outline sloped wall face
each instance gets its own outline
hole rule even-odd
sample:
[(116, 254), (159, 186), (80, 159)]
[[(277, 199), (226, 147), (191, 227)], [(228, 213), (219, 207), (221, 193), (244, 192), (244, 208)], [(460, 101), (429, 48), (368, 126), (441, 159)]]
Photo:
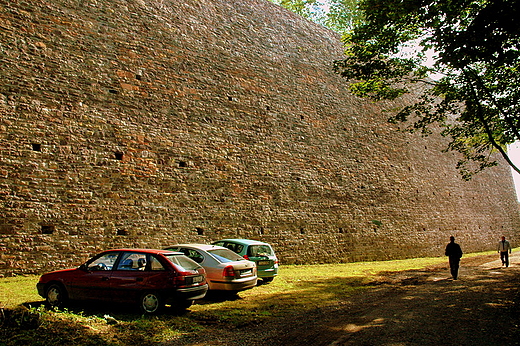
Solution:
[(488, 170), (470, 182), (462, 182), (454, 168), (456, 156), (440, 152), (444, 140), (433, 137), (425, 139), (398, 131), (385, 121), (390, 104), (374, 104), (352, 97), (346, 89), (345, 82), (331, 71), (332, 61), (343, 54), (338, 36), (268, 2), (249, 0), (109, 0), (1, 0), (0, 141), (0, 274), (33, 273), (77, 265), (97, 251), (117, 247), (161, 248), (179, 242), (206, 243), (226, 237), (254, 238), (273, 243), (283, 263), (323, 263), (442, 255), (448, 237), (453, 234), (466, 252), (494, 248), (495, 241), (503, 234), (515, 241), (518, 234), (518, 211), (509, 169), (505, 164)]

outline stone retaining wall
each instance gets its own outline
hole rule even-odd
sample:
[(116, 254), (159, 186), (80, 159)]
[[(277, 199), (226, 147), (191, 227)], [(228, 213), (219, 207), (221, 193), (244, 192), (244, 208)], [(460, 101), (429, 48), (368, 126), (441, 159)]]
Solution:
[(324, 263), (442, 255), (449, 236), (454, 234), (466, 252), (492, 249), (499, 236), (506, 235), (515, 243), (518, 238), (519, 214), (509, 167), (503, 163), (465, 183), (455, 170), (456, 154), (440, 152), (446, 142), (437, 136), (427, 138), (396, 131), (396, 126), (386, 122), (386, 110), (397, 105), (372, 103), (350, 95), (343, 80), (331, 71), (332, 60), (342, 57), (341, 41), (335, 34), (269, 2), (258, 0), (30, 0), (0, 0), (0, 270), (0, 275), (34, 273), (77, 265), (96, 251), (117, 247), (159, 248), (179, 242), (209, 242), (225, 237), (257, 238), (273, 244), (283, 263)]

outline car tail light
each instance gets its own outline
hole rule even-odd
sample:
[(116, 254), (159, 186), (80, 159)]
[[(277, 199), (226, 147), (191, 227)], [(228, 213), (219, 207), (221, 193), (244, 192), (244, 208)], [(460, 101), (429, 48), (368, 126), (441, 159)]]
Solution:
[(173, 276), (173, 281), (174, 285), (178, 286), (182, 286), (186, 285), (186, 279), (184, 275), (185, 275), (185, 273), (181, 273), (179, 272), (174, 278)]
[(248, 255), (244, 255), (243, 258), (246, 258), (244, 259), (249, 260), (249, 256)]
[[(199, 272), (195, 271), (191, 272), (187, 272), (179, 271), (173, 278), (173, 283), (178, 286), (180, 286), (193, 285), (193, 281), (192, 277), (194, 277), (194, 274), (199, 274)], [(205, 272), (203, 269), (200, 273), (200, 275), (195, 275), (198, 277), (202, 277), (201, 282), (205, 281)]]
[(224, 268), (223, 272), (223, 276), (226, 277), (235, 277), (235, 272), (233, 267), (232, 266), (228, 266)]

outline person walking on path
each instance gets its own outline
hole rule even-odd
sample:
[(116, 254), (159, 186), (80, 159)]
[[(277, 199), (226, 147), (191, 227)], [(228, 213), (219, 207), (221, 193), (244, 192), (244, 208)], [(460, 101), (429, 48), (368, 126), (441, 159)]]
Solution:
[(463, 253), (459, 244), (455, 243), (455, 239), (452, 235), (450, 238), (450, 243), (447, 244), (445, 252), (446, 257), (448, 255), (451, 274), (454, 280), (458, 279), (458, 274), (460, 259), (461, 258)]
[(507, 268), (509, 265), (509, 254), (511, 253), (512, 249), (510, 243), (506, 240), (505, 236), (502, 236), (501, 241), (499, 241), (498, 246), (498, 251), (500, 254), (500, 258), (502, 262), (502, 265), (505, 265)]

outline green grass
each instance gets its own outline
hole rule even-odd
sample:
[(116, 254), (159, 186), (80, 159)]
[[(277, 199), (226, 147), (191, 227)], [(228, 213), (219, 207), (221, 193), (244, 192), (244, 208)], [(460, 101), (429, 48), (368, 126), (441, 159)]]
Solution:
[(42, 299), (37, 293), (36, 286), (39, 277), (34, 275), (29, 276), (22, 276), (3, 278), (0, 279), (0, 307), (9, 307), (11, 308), (24, 303), (39, 301)]
[[(133, 310), (117, 308), (111, 309), (105, 306), (77, 305), (63, 311), (47, 311), (41, 306), (42, 298), (37, 294), (35, 286), (39, 277), (31, 276), (0, 279), (0, 307), (19, 309), (19, 314), (10, 319), (9, 326), (0, 328), (0, 338), (7, 346), (20, 344), (43, 345), (106, 345), (115, 346), (131, 344), (149, 345), (201, 332), (217, 324), (221, 328), (239, 328), (258, 323), (265, 319), (279, 318), (296, 311), (303, 311), (325, 304), (335, 304), (354, 292), (372, 288), (366, 284), (374, 280), (379, 273), (417, 269), (446, 262), (445, 257), (402, 260), (337, 264), (307, 265), (289, 265), (281, 266), (279, 275), (272, 283), (258, 286), (253, 289), (239, 293), (239, 299), (223, 299), (219, 296), (201, 301), (190, 308), (190, 312), (184, 315), (166, 314), (151, 317), (138, 315)], [(38, 320), (38, 329), (34, 325), (34, 319)]]

